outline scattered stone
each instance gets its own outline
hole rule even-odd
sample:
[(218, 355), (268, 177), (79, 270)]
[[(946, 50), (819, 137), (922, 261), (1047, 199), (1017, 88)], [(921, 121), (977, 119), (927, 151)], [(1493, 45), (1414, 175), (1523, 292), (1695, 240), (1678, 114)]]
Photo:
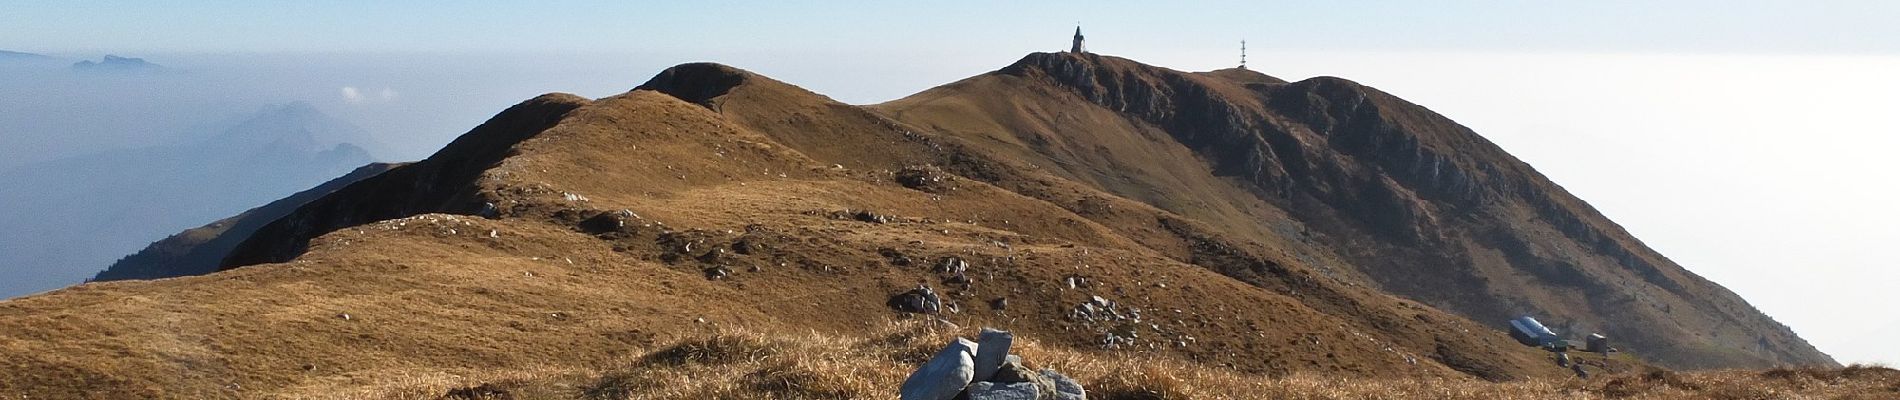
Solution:
[(941, 298), (932, 289), (925, 285), (921, 285), (916, 288), (894, 296), (887, 301), (887, 306), (902, 312), (925, 314), (937, 314), (942, 306)]
[(465, 400), (511, 400), (516, 398), (513, 393), (503, 388), (490, 383), (484, 383), (477, 386), (456, 388), (450, 390), (443, 395), (442, 399)]
[(499, 217), (499, 213), (500, 211), (497, 205), (491, 202), (484, 202), (482, 208), (478, 211), (478, 215), (485, 218), (494, 219)]
[(975, 374), (973, 380), (986, 381), (991, 379), (1003, 365), (1008, 354), (1013, 341), (1013, 335), (1008, 332), (989, 328), (983, 328), (978, 337), (979, 349), (975, 358)]
[(724, 248), (714, 248), (695, 258), (702, 263), (722, 264), (730, 264), (734, 257)]
[(942, 350), (906, 379), (900, 389), (901, 400), (947, 400), (957, 397), (970, 383), (974, 374), (974, 366), (973, 355), (979, 345), (966, 339), (958, 338)]
[(887, 247), (878, 248), (879, 255), (888, 259), (891, 264), (897, 266), (909, 266), (913, 261), (905, 254), (895, 249)]
[(928, 165), (908, 166), (897, 171), (895, 175), (896, 180), (900, 185), (912, 189), (932, 193), (942, 193), (950, 189), (951, 177), (943, 172), (940, 168)]
[(973, 281), (965, 273), (959, 272), (945, 277), (940, 281), (946, 285), (954, 285), (969, 286)]
[(627, 227), (627, 218), (619, 214), (603, 212), (582, 221), (578, 224), (578, 228), (585, 233), (597, 235), (612, 232), (617, 232)]
[(731, 271), (723, 266), (716, 266), (705, 269), (704, 272), (708, 280), (721, 280), (730, 277)]
[(969, 263), (959, 257), (951, 256), (942, 258), (933, 272), (941, 274), (955, 274), (959, 275), (964, 273), (968, 269)]
[(337, 317), (343, 320), (348, 321), (352, 319), (352, 315), (345, 313), (340, 313), (336, 315), (338, 316)]
[(1008, 303), (1007, 298), (1002, 297), (998, 297), (990, 300), (990, 307), (994, 310), (998, 311), (1002, 311), (1006, 309)]
[(752, 242), (751, 240), (741, 239), (731, 244), (730, 246), (735, 253), (743, 255), (751, 255), (761, 250), (763, 246)]
[(872, 212), (867, 210), (861, 210), (856, 212), (852, 215), (854, 219), (863, 222), (879, 224), (887, 223), (891, 221), (890, 217)]

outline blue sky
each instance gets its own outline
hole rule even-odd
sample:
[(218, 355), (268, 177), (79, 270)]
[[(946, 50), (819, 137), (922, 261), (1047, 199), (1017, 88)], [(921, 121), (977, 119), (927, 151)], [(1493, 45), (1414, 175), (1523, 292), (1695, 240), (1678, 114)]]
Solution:
[[(1900, 297), (1885, 295), (1900, 274), (1886, 255), (1900, 237), (1900, 212), (1891, 211), (1900, 164), (1886, 151), (1900, 145), (1900, 122), (1887, 117), (1900, 101), (1900, 1), (1391, 1), (1349, 0), (1301, 2), (1034, 2), (686, 2), (560, 1), (524, 2), (310, 1), (16, 1), (0, 6), (0, 50), (32, 51), (78, 59), (118, 53), (208, 72), (235, 65), (298, 72), (296, 100), (310, 100), (377, 132), (404, 132), (386, 141), (412, 144), (405, 154), (418, 158), (511, 102), (554, 90), (599, 97), (625, 90), (668, 65), (693, 61), (725, 61), (856, 104), (884, 101), (1006, 65), (1028, 52), (1064, 50), (1073, 25), (1081, 22), (1094, 51), (1187, 71), (1231, 67), (1239, 39), (1248, 40), (1254, 69), (1289, 79), (1333, 74), (1366, 83), (1435, 109), (1501, 144), (1680, 264), (1732, 289), (1841, 360), (1900, 363), (1900, 348), (1888, 344), (1900, 331)], [(344, 101), (345, 88), (402, 94), (376, 102)]]
[(1149, 2), (923, 2), (842, 1), (838, 2), (629, 1), (457, 2), (452, 7), (436, 1), (196, 1), (87, 1), (12, 2), (0, 18), (0, 47), (48, 52), (662, 52), (690, 52), (706, 49), (789, 54), (877, 52), (912, 53), (998, 49), (1020, 53), (1035, 38), (1080, 22), (1090, 31), (1130, 49), (1150, 47), (1225, 48), (1244, 36), (1263, 49), (1312, 50), (1402, 50), (1753, 53), (1893, 53), (1900, 50), (1899, 3), (1884, 1), (1613, 1), (1561, 2), (1445, 1), (1185, 2), (1156, 8)]

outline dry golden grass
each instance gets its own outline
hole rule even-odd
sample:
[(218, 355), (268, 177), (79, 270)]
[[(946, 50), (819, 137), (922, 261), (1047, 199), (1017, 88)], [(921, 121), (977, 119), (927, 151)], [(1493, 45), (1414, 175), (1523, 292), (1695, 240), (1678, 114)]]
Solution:
[[(390, 386), (334, 392), (325, 398), (450, 399), (587, 399), (591, 400), (656, 399), (891, 399), (908, 373), (956, 335), (973, 333), (906, 321), (855, 338), (816, 334), (770, 335), (742, 330), (729, 330), (667, 344), (601, 372), (551, 368), (504, 372), (482, 377), (421, 376), (397, 381)], [(1338, 377), (1305, 374), (1281, 377), (1252, 375), (1175, 360), (1054, 348), (1019, 339), (1013, 350), (1034, 367), (1052, 367), (1082, 381), (1092, 399), (1120, 400), (1149, 399), (1528, 399), (1900, 399), (1900, 372), (1886, 367), (1857, 365), (1844, 368), (1785, 368), (1762, 371), (1737, 370), (1679, 373), (1660, 370), (1576, 379), (1544, 379), (1498, 383), (1476, 380), (1402, 378), (1394, 379)]]

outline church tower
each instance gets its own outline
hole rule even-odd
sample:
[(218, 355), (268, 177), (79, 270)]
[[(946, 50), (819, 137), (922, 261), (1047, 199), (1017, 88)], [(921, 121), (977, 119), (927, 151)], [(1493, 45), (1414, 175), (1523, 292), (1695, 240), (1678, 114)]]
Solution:
[(1080, 30), (1079, 24), (1074, 33), (1072, 45), (1070, 52), (1079, 54), (1087, 52), (1084, 44), (1084, 37)]

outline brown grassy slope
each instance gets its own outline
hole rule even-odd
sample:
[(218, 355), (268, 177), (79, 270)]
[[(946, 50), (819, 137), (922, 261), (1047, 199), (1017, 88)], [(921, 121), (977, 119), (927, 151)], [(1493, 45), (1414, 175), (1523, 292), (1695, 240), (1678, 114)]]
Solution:
[[(0, 303), (0, 394), (86, 398), (213, 398), (295, 396), (444, 376), (530, 369), (598, 369), (650, 345), (728, 326), (772, 334), (811, 332), (853, 340), (897, 317), (883, 306), (886, 297), (924, 280), (945, 289), (928, 267), (944, 256), (969, 259), (974, 286), (949, 292), (964, 312), (946, 317), (960, 325), (1004, 327), (1052, 347), (1079, 353), (1152, 357), (1273, 375), (1307, 372), (1372, 377), (1498, 378), (1559, 375), (1537, 352), (1516, 346), (1501, 334), (1427, 307), (1316, 279), (1300, 266), (1285, 266), (1277, 276), (1306, 283), (1269, 290), (1182, 261), (1180, 257), (1247, 256), (1208, 248), (1216, 239), (1153, 248), (1132, 238), (1178, 235), (1202, 229), (1152, 208), (1057, 181), (1010, 180), (1010, 184), (1113, 205), (1084, 217), (1057, 203), (967, 178), (955, 179), (955, 190), (931, 194), (897, 185), (888, 171), (834, 167), (732, 118), (658, 92), (642, 90), (594, 101), (559, 95), (542, 96), (506, 111), (425, 161), (401, 167), (331, 194), (262, 229), (231, 259), (284, 259), (192, 278), (96, 283)], [(1140, 324), (1089, 323), (1064, 317), (1090, 296), (1104, 296), (1145, 315)], [(1140, 332), (1135, 347), (1107, 351), (1093, 345), (1110, 329)], [(843, 209), (876, 211), (895, 220), (873, 224), (834, 216)], [(635, 213), (614, 229), (581, 222), (622, 209)], [(434, 213), (475, 213), (483, 202), (499, 206), (494, 219)], [(995, 296), (1010, 298), (1008, 310), (992, 313), (982, 305)], [(1074, 290), (1056, 284), (1072, 274), (1092, 282)], [(997, 175), (1030, 176), (1007, 164), (989, 164)], [(728, 279), (708, 280), (706, 271), (719, 266), (732, 273)], [(894, 252), (915, 260), (906, 266), (893, 262)], [(1146, 225), (1110, 225), (1145, 219)]]
[[(1207, 222), (1222, 223), (1217, 219), (1192, 219), (1101, 193), (1084, 185), (1043, 172), (1041, 167), (973, 145), (962, 137), (934, 134), (756, 74), (711, 64), (690, 64), (672, 68), (642, 86), (691, 99), (782, 143), (787, 143), (822, 160), (886, 169), (930, 161), (956, 172), (1047, 203), (1110, 228), (1150, 250), (1298, 300), (1303, 305), (1339, 318), (1350, 327), (1400, 348), (1426, 353), (1463, 371), (1492, 379), (1505, 379), (1514, 371), (1537, 370), (1535, 357), (1466, 332), (1488, 328), (1438, 314), (1435, 310), (1421, 316), (1416, 303), (1402, 302), (1339, 278), (1322, 260), (1294, 245), (1239, 240), (1205, 226)], [(993, 210), (972, 213), (969, 221), (994, 224)], [(724, 82), (733, 87), (711, 91), (683, 83)]]
[(1456, 122), (1377, 90), (1333, 77), (1290, 83), (1242, 69), (1189, 74), (1108, 56), (1036, 53), (1009, 67), (871, 108), (925, 130), (966, 138), (975, 146), (1047, 167), (1053, 174), (1204, 221), (1232, 237), (1278, 247), (1308, 264), (1338, 266), (1341, 279), (1370, 281), (1383, 289), (1493, 325), (1522, 313), (1533, 313), (1563, 333), (1605, 332), (1649, 360), (1676, 367), (1762, 366), (1785, 363), (1830, 365), (1834, 362), (1730, 292), (1674, 264), (1529, 167)]
[[(878, 328), (861, 338), (806, 334), (768, 334), (739, 330), (722, 330), (663, 344), (600, 370), (541, 368), (487, 371), (473, 376), (420, 376), (391, 384), (345, 388), (314, 394), (313, 398), (384, 399), (436, 399), (478, 394), (501, 399), (810, 399), (889, 398), (908, 368), (933, 355), (950, 336), (974, 334), (971, 329), (947, 330), (913, 322)], [(1167, 359), (1074, 351), (1020, 340), (1012, 349), (1034, 367), (1056, 368), (1083, 383), (1091, 399), (1551, 399), (1884, 399), (1900, 396), (1900, 371), (1879, 367), (1857, 366), (1835, 369), (1817, 367), (1680, 373), (1631, 367), (1591, 355), (1577, 356), (1597, 373), (1589, 379), (1549, 378), (1501, 383), (1425, 378), (1359, 378), (1305, 374), (1277, 377), (1260, 376)]]

